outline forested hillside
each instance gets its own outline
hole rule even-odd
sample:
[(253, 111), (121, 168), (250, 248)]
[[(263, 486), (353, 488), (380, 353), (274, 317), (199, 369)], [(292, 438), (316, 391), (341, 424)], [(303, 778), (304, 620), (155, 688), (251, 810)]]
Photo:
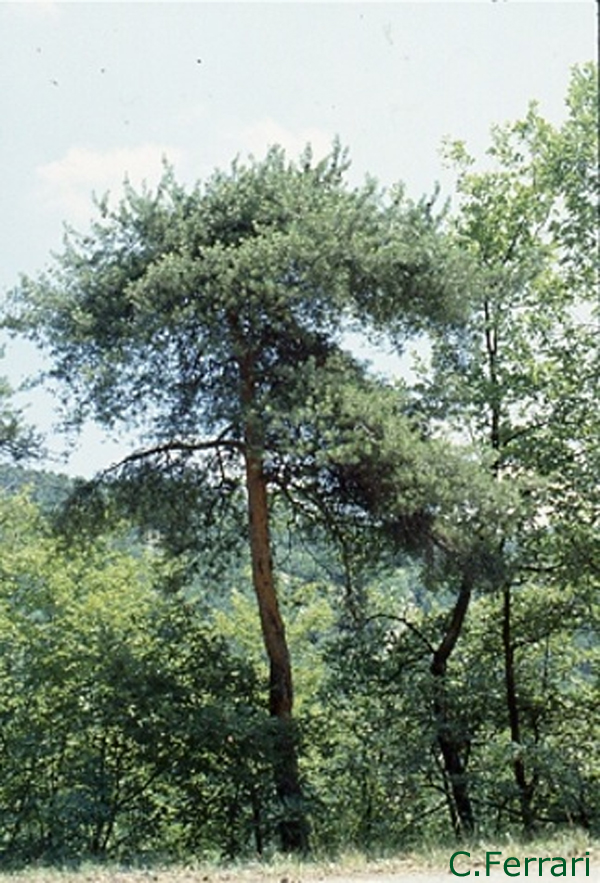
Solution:
[[(600, 832), (600, 523), (597, 68), (590, 64), (573, 70), (565, 123), (554, 127), (531, 105), (525, 119), (494, 129), (488, 155), (479, 163), (460, 141), (446, 144), (445, 156), (456, 172), (456, 195), (450, 206), (408, 200), (401, 186), (385, 192), (373, 180), (353, 189), (347, 184), (348, 155), (336, 144), (327, 160), (315, 162), (309, 149), (294, 163), (280, 149), (185, 189), (168, 169), (157, 191), (128, 189), (117, 208), (101, 199), (91, 232), (67, 236), (64, 251), (42, 277), (21, 280), (4, 322), (45, 347), (73, 427), (90, 417), (139, 438), (129, 457), (86, 482), (14, 464), (40, 444), (7, 405), (0, 442), (5, 464), (0, 474), (0, 860), (8, 864), (36, 859), (228, 856), (358, 848), (379, 854), (428, 840), (550, 832), (567, 826)], [(422, 353), (413, 380), (376, 375), (345, 347), (347, 332), (358, 329), (372, 341)]]

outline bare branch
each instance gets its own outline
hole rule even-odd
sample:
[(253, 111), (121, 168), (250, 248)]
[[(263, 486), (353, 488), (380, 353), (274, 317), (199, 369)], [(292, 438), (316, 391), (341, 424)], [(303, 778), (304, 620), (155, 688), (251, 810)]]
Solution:
[(225, 438), (229, 428), (214, 439), (188, 441), (176, 439), (131, 453), (117, 463), (113, 464), (103, 471), (101, 475), (105, 476), (118, 471), (128, 465), (159, 455), (168, 455), (172, 453), (186, 453), (190, 454), (201, 451), (212, 450), (220, 452), (223, 448), (240, 452), (244, 449), (243, 443), (235, 439)]

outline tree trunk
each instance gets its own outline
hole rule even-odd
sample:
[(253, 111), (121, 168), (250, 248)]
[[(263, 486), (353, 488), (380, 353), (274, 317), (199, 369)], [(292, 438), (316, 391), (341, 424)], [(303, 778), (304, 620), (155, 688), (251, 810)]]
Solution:
[(473, 833), (475, 828), (475, 819), (469, 793), (466, 765), (464, 758), (469, 741), (458, 732), (453, 723), (446, 695), (446, 678), (447, 662), (459, 638), (472, 594), (472, 580), (470, 574), (464, 574), (451, 619), (443, 639), (434, 654), (431, 666), (431, 672), (434, 678), (434, 694), (433, 705), (437, 728), (436, 740), (442, 756), (444, 770), (449, 784), (455, 811), (451, 813), (456, 835), (467, 836)]
[(296, 742), (292, 717), (293, 705), (293, 692), (290, 656), (276, 591), (271, 549), (267, 484), (264, 469), (261, 432), (252, 411), (255, 396), (251, 364), (247, 361), (241, 365), (243, 400), (246, 411), (244, 447), (253, 587), (257, 598), (264, 645), (268, 656), (270, 670), (269, 687), (269, 711), (277, 723), (274, 741), (274, 769), (276, 790), (283, 807), (283, 817), (279, 827), (281, 847), (285, 852), (305, 851), (308, 847), (308, 830), (299, 775)]
[(270, 664), (269, 709), (273, 716), (284, 719), (290, 718), (293, 710), (293, 693), (290, 657), (275, 587), (271, 551), (267, 489), (261, 454), (245, 449), (246, 479), (253, 586), (257, 597), (263, 637)]
[[(505, 685), (509, 725), (513, 750), (512, 769), (518, 793), (522, 824), (525, 834), (531, 834), (533, 827), (532, 800), (535, 787), (535, 778), (527, 781), (525, 761), (522, 753), (521, 724), (516, 685), (516, 676), (514, 664), (514, 648), (512, 638), (512, 601), (510, 584), (506, 583), (502, 588), (503, 597), (502, 636), (504, 655)], [(486, 344), (488, 359), (489, 379), (494, 392), (490, 410), (490, 445), (496, 456), (492, 468), (495, 477), (500, 478), (500, 454), (502, 447), (500, 431), (501, 418), (500, 397), (497, 368), (498, 348), (498, 336), (493, 327), (490, 303), (486, 300), (484, 307)]]

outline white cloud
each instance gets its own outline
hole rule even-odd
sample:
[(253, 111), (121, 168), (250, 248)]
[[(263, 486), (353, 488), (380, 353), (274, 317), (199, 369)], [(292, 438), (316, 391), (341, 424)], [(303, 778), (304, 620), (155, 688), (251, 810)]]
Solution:
[(243, 150), (259, 158), (263, 157), (270, 146), (278, 145), (284, 148), (290, 159), (297, 159), (308, 143), (312, 146), (314, 159), (321, 159), (331, 151), (334, 134), (318, 128), (306, 128), (295, 130), (286, 128), (271, 118), (265, 118), (243, 129), (238, 136), (238, 144), (243, 145)]
[(58, 18), (61, 12), (60, 3), (55, 0), (19, 0), (10, 4), (6, 4), (13, 15), (25, 15), (31, 20), (45, 20)]
[(174, 165), (182, 160), (182, 151), (171, 146), (155, 144), (145, 144), (135, 147), (125, 147), (102, 151), (76, 146), (70, 148), (62, 158), (38, 167), (36, 172), (40, 185), (39, 195), (46, 206), (60, 211), (68, 222), (79, 223), (89, 220), (93, 213), (92, 192), (102, 196), (109, 190), (112, 197), (120, 195), (125, 177), (137, 188), (144, 181), (150, 186), (155, 185), (161, 177), (164, 157)]

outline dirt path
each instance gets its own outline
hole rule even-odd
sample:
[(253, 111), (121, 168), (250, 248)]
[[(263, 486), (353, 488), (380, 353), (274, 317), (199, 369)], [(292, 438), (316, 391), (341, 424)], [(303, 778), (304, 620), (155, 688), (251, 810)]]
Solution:
[[(212, 877), (200, 872), (181, 870), (176, 871), (160, 870), (130, 872), (118, 870), (111, 871), (105, 869), (73, 872), (62, 872), (47, 870), (28, 871), (17, 873), (0, 873), (0, 881), (14, 883), (217, 883), (220, 877)], [(229, 878), (229, 883), (289, 883), (446, 883), (462, 879), (470, 883), (476, 883), (474, 875), (462, 878), (452, 875), (449, 870), (428, 871), (415, 869), (392, 874), (368, 873), (350, 873), (346, 875), (306, 876), (273, 878), (269, 875), (239, 878), (233, 875)], [(501, 880), (505, 882), (510, 879), (503, 874), (485, 877), (485, 871), (480, 871), (482, 878), (490, 883), (497, 883)], [(529, 879), (533, 878), (530, 868)]]
[[(455, 868), (459, 875), (471, 870), (469, 876), (460, 876), (449, 871), (450, 853), (446, 859), (438, 853), (434, 859), (407, 857), (380, 863), (364, 864), (357, 867), (331, 864), (310, 864), (277, 868), (255, 864), (230, 869), (170, 867), (135, 870), (88, 866), (76, 871), (63, 871), (48, 869), (31, 869), (16, 873), (0, 873), (0, 883), (451, 883), (485, 883), (508, 883), (512, 880), (555, 880), (563, 877), (588, 883), (600, 883), (600, 849), (596, 846), (588, 849), (573, 846), (564, 848), (563, 855), (584, 856), (584, 860), (572, 865), (572, 858), (565, 858), (564, 875), (557, 858), (544, 862), (540, 873), (539, 859), (531, 860), (525, 867), (525, 857), (537, 853), (513, 847), (505, 847), (505, 853), (490, 853), (490, 859), (503, 862), (516, 852), (519, 856), (520, 865), (515, 865), (516, 858), (509, 868), (511, 872), (506, 874), (501, 864), (486, 874), (486, 856), (485, 847), (469, 855), (457, 855)], [(551, 855), (561, 855), (560, 847), (556, 846)], [(552, 867), (559, 873), (553, 874)]]
[[(366, 872), (341, 874), (306, 874), (287, 876), (274, 876), (270, 873), (249, 875), (245, 873), (239, 876), (234, 873), (214, 875), (187, 869), (171, 870), (126, 871), (118, 870), (83, 870), (76, 872), (45, 871), (41, 870), (10, 874), (0, 874), (0, 880), (12, 883), (445, 883), (463, 881), (470, 883), (488, 881), (492, 883), (507, 883), (512, 879), (521, 879), (525, 876), (523, 866), (518, 877), (513, 870), (513, 876), (506, 875), (502, 869), (491, 870), (488, 876), (484, 867), (472, 865), (470, 876), (461, 877), (451, 873), (449, 867), (444, 870), (426, 870), (410, 868), (393, 873)], [(588, 877), (584, 864), (578, 864), (576, 873), (572, 876), (570, 862), (566, 877), (600, 883), (600, 865), (590, 866)], [(557, 878), (551, 874), (549, 863), (544, 866), (545, 873), (539, 874), (537, 862), (528, 866), (527, 880), (553, 880)], [(464, 872), (469, 868), (457, 865), (456, 870)]]

